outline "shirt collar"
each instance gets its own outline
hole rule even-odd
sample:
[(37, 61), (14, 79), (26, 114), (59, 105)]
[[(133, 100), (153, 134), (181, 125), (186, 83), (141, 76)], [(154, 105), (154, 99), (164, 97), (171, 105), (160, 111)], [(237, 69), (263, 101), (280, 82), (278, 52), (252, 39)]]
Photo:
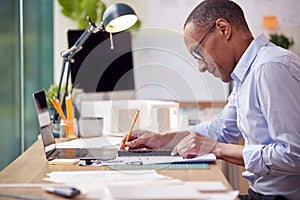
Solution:
[(266, 36), (262, 33), (252, 41), (248, 48), (246, 50), (237, 64), (235, 68), (231, 74), (231, 78), (232, 77), (234, 81), (242, 82), (246, 78), (247, 74), (260, 49), (268, 43), (269, 41)]

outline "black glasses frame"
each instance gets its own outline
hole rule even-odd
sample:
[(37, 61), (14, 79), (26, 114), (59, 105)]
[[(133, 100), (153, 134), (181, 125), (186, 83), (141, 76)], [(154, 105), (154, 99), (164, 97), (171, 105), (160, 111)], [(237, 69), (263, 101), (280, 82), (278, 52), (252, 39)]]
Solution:
[(211, 27), (209, 29), (201, 39), (197, 45), (192, 51), (191, 53), (194, 58), (201, 61), (205, 62), (204, 57), (199, 53), (199, 49), (201, 44), (207, 36), (213, 29), (215, 27), (216, 23), (213, 23)]

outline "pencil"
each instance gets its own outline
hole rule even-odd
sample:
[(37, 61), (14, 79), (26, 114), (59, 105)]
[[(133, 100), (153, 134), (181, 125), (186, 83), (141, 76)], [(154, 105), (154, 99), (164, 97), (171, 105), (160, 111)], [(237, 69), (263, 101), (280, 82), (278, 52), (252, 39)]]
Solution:
[(69, 120), (73, 120), (73, 114), (72, 101), (71, 96), (67, 96), (65, 100), (66, 102), (67, 115), (67, 119)]
[(66, 118), (64, 114), (61, 106), (58, 100), (59, 99), (57, 99), (54, 97), (53, 96), (50, 100), (56, 110), (60, 116), (62, 120), (63, 119), (65, 122)]
[(75, 133), (73, 119), (73, 111), (72, 100), (71, 96), (67, 96), (65, 100), (67, 102), (65, 102), (67, 113), (67, 120), (69, 120), (65, 123), (67, 123), (68, 131), (67, 136), (68, 134), (68, 138), (73, 139), (75, 138)]
[(140, 110), (137, 110), (137, 111), (134, 118), (129, 131), (127, 135), (126, 139), (124, 143), (124, 148), (129, 139), (131, 133), (133, 129), (139, 114)]
[[(64, 114), (60, 103), (58, 99), (54, 97), (53, 96), (50, 100), (52, 104), (61, 118), (62, 120), (66, 122), (66, 118)], [(64, 126), (64, 128), (67, 135), (69, 131), (68, 126)]]

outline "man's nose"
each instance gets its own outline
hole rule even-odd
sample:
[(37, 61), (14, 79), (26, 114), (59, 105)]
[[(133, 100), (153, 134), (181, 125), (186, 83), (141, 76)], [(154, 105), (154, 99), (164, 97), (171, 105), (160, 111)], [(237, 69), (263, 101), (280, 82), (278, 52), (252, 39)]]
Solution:
[(198, 64), (199, 67), (198, 68), (200, 72), (205, 72), (207, 69), (207, 63), (203, 61), (200, 61), (199, 59)]

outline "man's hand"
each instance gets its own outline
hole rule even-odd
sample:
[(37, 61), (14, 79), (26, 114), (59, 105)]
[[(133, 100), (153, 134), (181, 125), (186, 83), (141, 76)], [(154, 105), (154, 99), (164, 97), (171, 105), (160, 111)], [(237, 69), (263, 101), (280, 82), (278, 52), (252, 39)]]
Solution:
[(124, 144), (125, 140), (126, 140), (127, 134), (124, 136), (122, 140), (120, 145), (120, 149), (124, 151), (126, 145), (130, 149), (168, 149), (172, 150), (178, 143), (181, 140), (185, 137), (191, 133), (189, 131), (167, 132), (162, 134), (156, 133), (150, 131), (142, 130), (136, 130), (131, 133), (129, 138), (127, 144)]
[(178, 153), (183, 157), (186, 158), (191, 158), (211, 153), (214, 147), (217, 143), (217, 142), (201, 134), (197, 133), (192, 133), (186, 137), (179, 142), (175, 147), (172, 152), (172, 155), (174, 155)]
[(125, 149), (125, 146), (127, 146), (131, 149), (160, 149), (162, 146), (161, 136), (160, 134), (149, 131), (143, 130), (136, 130), (131, 133), (129, 138), (127, 144), (124, 144), (125, 140), (126, 140), (127, 134), (124, 136), (122, 140), (120, 145), (120, 149), (123, 150)]

